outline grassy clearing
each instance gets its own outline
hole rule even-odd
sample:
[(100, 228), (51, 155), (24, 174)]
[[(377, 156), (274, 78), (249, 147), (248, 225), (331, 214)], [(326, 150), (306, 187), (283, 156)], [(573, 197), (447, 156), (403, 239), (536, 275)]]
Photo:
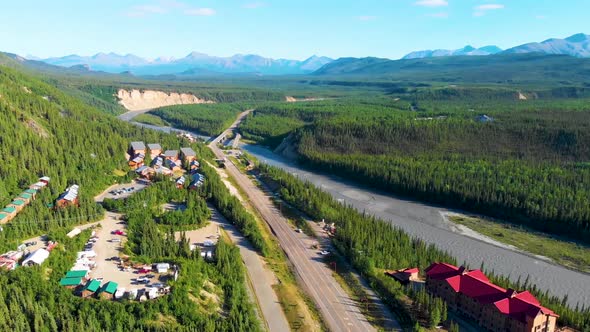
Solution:
[(495, 240), (515, 247), (521, 250), (537, 255), (548, 257), (556, 263), (577, 270), (585, 272), (590, 272), (590, 246), (570, 241), (559, 237), (537, 232), (523, 227), (518, 227), (511, 224), (471, 217), (455, 216), (451, 216), (449, 219), (454, 222), (465, 226)]
[(135, 116), (133, 119), (133, 121), (156, 126), (169, 126), (169, 123), (157, 116), (152, 114), (151, 114), (146, 113)]

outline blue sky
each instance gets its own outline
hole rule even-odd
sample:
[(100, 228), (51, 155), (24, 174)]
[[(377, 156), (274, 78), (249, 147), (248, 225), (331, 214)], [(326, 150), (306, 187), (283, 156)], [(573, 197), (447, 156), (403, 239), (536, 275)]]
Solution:
[(540, 41), (552, 37), (565, 37), (579, 32), (590, 33), (587, 15), (590, 11), (590, 0), (321, 0), (216, 0), (21, 0), (3, 2), (0, 6), (0, 38), (2, 51), (45, 57), (72, 54), (89, 55), (101, 52), (131, 53), (146, 57), (168, 56), (181, 57), (192, 51), (227, 57), (236, 53), (253, 53), (275, 58), (303, 59), (313, 54), (323, 55), (336, 58), (347, 56), (376, 56), (396, 59), (414, 50), (441, 48), (459, 48), (469, 44), (476, 46), (492, 44), (505, 48), (531, 41)]

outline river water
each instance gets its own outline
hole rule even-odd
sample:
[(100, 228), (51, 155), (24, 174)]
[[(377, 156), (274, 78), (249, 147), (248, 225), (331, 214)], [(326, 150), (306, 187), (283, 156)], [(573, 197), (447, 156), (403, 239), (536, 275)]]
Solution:
[(456, 257), (458, 262), (466, 262), (473, 268), (479, 268), (483, 261), (486, 270), (491, 270), (508, 276), (515, 281), (520, 277), (523, 282), (529, 274), (530, 281), (542, 289), (549, 289), (550, 293), (562, 297), (567, 294), (569, 303), (575, 307), (576, 303), (590, 305), (590, 275), (565, 268), (542, 259), (506, 248), (481, 241), (458, 233), (455, 226), (443, 217), (443, 213), (452, 212), (443, 208), (420, 203), (415, 201), (397, 198), (374, 189), (356, 184), (339, 177), (312, 172), (281, 156), (263, 147), (255, 145), (242, 145), (243, 149), (263, 162), (283, 169), (303, 179), (307, 180), (331, 194), (336, 199), (345, 204), (354, 206), (358, 211), (370, 213), (404, 229), (409, 234), (435, 244), (441, 249), (447, 251)]

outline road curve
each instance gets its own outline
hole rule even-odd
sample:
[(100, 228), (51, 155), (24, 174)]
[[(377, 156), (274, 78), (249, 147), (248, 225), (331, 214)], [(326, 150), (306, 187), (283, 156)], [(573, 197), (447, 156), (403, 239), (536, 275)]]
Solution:
[(370, 213), (403, 229), (409, 234), (434, 244), (439, 248), (447, 251), (456, 257), (459, 262), (465, 262), (478, 269), (483, 261), (486, 269), (508, 276), (515, 281), (520, 277), (523, 281), (530, 275), (530, 281), (542, 289), (548, 289), (551, 294), (561, 297), (568, 294), (568, 303), (575, 307), (576, 303), (590, 305), (590, 275), (568, 269), (530, 255), (497, 246), (471, 238), (453, 231), (451, 225), (441, 216), (446, 209), (410, 200), (398, 198), (386, 193), (334, 176), (316, 173), (303, 168), (295, 163), (260, 146), (244, 145), (242, 149), (264, 162), (281, 168), (303, 179), (307, 180), (331, 194), (334, 198), (354, 207), (359, 211)]
[[(310, 250), (291, 228), (287, 221), (275, 207), (267, 195), (253, 183), (251, 179), (239, 171), (233, 163), (229, 162), (225, 164), (227, 171), (247, 195), (253, 205), (268, 224), (291, 262), (304, 287), (315, 302), (325, 321), (331, 331), (371, 331), (375, 330), (360, 311), (358, 305), (352, 301), (332, 276), (332, 271), (322, 261), (316, 250)], [(225, 131), (211, 142), (209, 146), (218, 158), (225, 159), (224, 154), (216, 145), (231, 132), (251, 110), (248, 110), (240, 114), (235, 122)]]

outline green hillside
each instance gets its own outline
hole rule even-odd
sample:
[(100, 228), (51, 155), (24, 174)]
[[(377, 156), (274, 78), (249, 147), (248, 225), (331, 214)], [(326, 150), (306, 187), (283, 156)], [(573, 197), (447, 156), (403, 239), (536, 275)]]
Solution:
[(420, 82), (469, 83), (547, 85), (552, 84), (590, 86), (590, 59), (577, 58), (562, 55), (522, 54), (503, 54), (486, 56), (463, 56), (402, 60), (391, 60), (372, 58), (345, 58), (337, 60), (322, 67), (313, 74), (317, 77), (347, 77), (351, 80), (358, 80), (370, 76), (372, 81), (376, 79)]

